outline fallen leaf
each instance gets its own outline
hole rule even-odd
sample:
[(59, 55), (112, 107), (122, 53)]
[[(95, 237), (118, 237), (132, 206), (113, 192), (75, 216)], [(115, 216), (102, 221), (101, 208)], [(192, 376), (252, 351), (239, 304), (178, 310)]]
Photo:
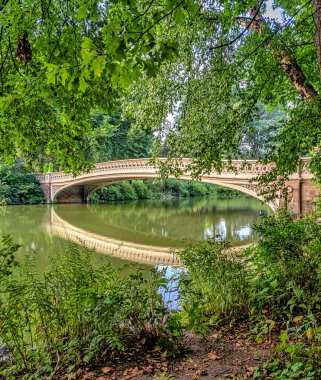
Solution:
[(123, 374), (125, 380), (128, 380), (133, 378), (141, 374), (144, 371), (141, 371), (137, 368), (139, 367), (134, 367), (136, 368), (130, 368), (126, 370)]
[(75, 372), (73, 372), (68, 374), (64, 377), (68, 380), (75, 380), (77, 376), (77, 373)]
[(212, 360), (217, 360), (221, 358), (216, 354), (217, 353), (212, 352), (210, 352), (207, 356), (208, 358)]
[(311, 331), (309, 328), (306, 333), (307, 338), (310, 342), (311, 338)]
[(91, 380), (95, 378), (94, 376), (94, 372), (88, 372), (84, 374), (82, 378), (82, 380)]
[(115, 368), (109, 367), (104, 367), (103, 369), (102, 367), (102, 371), (104, 374), (108, 374), (116, 370)]
[(153, 359), (152, 358), (148, 358), (147, 361), (150, 363), (159, 363), (159, 360)]
[(143, 370), (143, 374), (146, 374), (154, 372), (153, 371), (153, 367), (151, 366), (146, 366), (148, 367), (144, 367)]

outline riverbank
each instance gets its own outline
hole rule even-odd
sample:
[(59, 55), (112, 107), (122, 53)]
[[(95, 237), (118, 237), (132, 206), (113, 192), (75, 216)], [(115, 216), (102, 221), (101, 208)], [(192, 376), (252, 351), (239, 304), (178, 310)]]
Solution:
[(0, 254), (0, 346), (5, 347), (6, 360), (0, 362), (0, 376), (5, 379), (125, 379), (150, 379), (159, 380), (215, 378), (287, 380), (298, 379), (312, 380), (321, 378), (321, 316), (320, 305), (321, 283), (321, 228), (315, 215), (293, 222), (291, 216), (282, 211), (275, 215), (266, 216), (254, 225), (258, 235), (257, 243), (235, 255), (225, 255), (230, 245), (225, 241), (186, 241), (184, 247), (177, 253), (187, 270), (172, 271), (169, 276), (165, 268), (159, 269), (140, 268), (136, 265), (115, 268), (108, 262), (95, 264), (91, 250), (71, 243), (64, 251), (59, 251), (52, 259), (52, 267), (42, 276), (36, 275), (34, 264), (35, 252), (27, 252), (22, 263), (16, 264), (14, 257), (19, 247), (9, 238), (3, 239)]

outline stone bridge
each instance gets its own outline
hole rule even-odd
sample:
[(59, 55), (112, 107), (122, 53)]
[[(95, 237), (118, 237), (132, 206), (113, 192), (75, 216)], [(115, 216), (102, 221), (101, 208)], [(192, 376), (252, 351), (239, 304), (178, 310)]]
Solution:
[[(66, 174), (62, 172), (54, 172), (36, 176), (41, 186), (48, 203), (52, 202), (57, 203), (87, 203), (91, 193), (101, 187), (107, 186), (113, 183), (125, 180), (159, 178), (159, 172), (157, 166), (151, 163), (149, 159), (142, 158), (140, 159), (133, 159), (103, 162), (96, 164), (93, 170), (75, 177), (70, 174)], [(302, 158), (298, 164), (297, 172), (292, 175), (286, 183), (284, 189), (280, 189), (280, 195), (274, 200), (266, 203), (274, 210), (282, 205), (286, 205), (295, 218), (312, 208), (314, 199), (316, 195), (312, 181), (313, 176), (308, 170), (308, 158)], [(233, 165), (236, 169), (236, 172), (230, 169), (224, 169), (219, 173), (213, 170), (209, 174), (203, 175), (201, 181), (212, 184), (219, 185), (238, 190), (244, 193), (255, 197), (263, 201), (264, 199), (260, 193), (260, 189), (255, 180), (257, 176), (266, 172), (273, 168), (273, 164), (264, 165), (254, 160), (247, 161), (233, 161)], [(191, 176), (188, 172), (180, 176), (180, 179), (191, 180)], [(182, 162), (182, 169), (186, 168), (190, 162), (187, 158)]]

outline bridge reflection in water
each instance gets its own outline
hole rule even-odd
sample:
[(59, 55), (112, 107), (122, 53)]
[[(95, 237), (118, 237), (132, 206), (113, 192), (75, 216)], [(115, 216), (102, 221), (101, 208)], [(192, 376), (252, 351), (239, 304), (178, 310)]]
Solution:
[(92, 233), (76, 227), (60, 218), (55, 211), (53, 206), (51, 207), (50, 214), (50, 222), (47, 226), (47, 232), (67, 240), (82, 244), (89, 248), (95, 249), (98, 252), (112, 256), (144, 264), (155, 265), (160, 265), (181, 266), (180, 261), (174, 253), (173, 248), (152, 246), (147, 246), (110, 238)]

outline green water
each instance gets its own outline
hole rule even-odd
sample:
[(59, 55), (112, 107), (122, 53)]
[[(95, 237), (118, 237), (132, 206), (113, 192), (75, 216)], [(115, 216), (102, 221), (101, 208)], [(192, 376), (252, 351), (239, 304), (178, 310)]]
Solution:
[[(17, 206), (0, 207), (0, 235), (11, 234), (16, 242), (23, 244), (24, 248), (19, 253), (20, 257), (26, 248), (37, 251), (37, 264), (40, 270), (44, 270), (49, 264), (49, 258), (53, 251), (59, 251), (60, 247), (66, 243), (65, 239), (55, 235), (51, 226), (57, 219), (70, 227), (75, 228), (86, 236), (99, 236), (140, 245), (164, 247), (180, 247), (183, 238), (189, 238), (200, 240), (219, 236), (228, 240), (234, 245), (239, 245), (251, 243), (255, 238), (251, 225), (258, 218), (260, 210), (269, 208), (256, 199), (245, 197), (234, 199), (174, 199), (152, 200), (96, 205), (91, 205)], [(118, 265), (124, 261), (117, 258), (112, 258), (113, 264)]]

